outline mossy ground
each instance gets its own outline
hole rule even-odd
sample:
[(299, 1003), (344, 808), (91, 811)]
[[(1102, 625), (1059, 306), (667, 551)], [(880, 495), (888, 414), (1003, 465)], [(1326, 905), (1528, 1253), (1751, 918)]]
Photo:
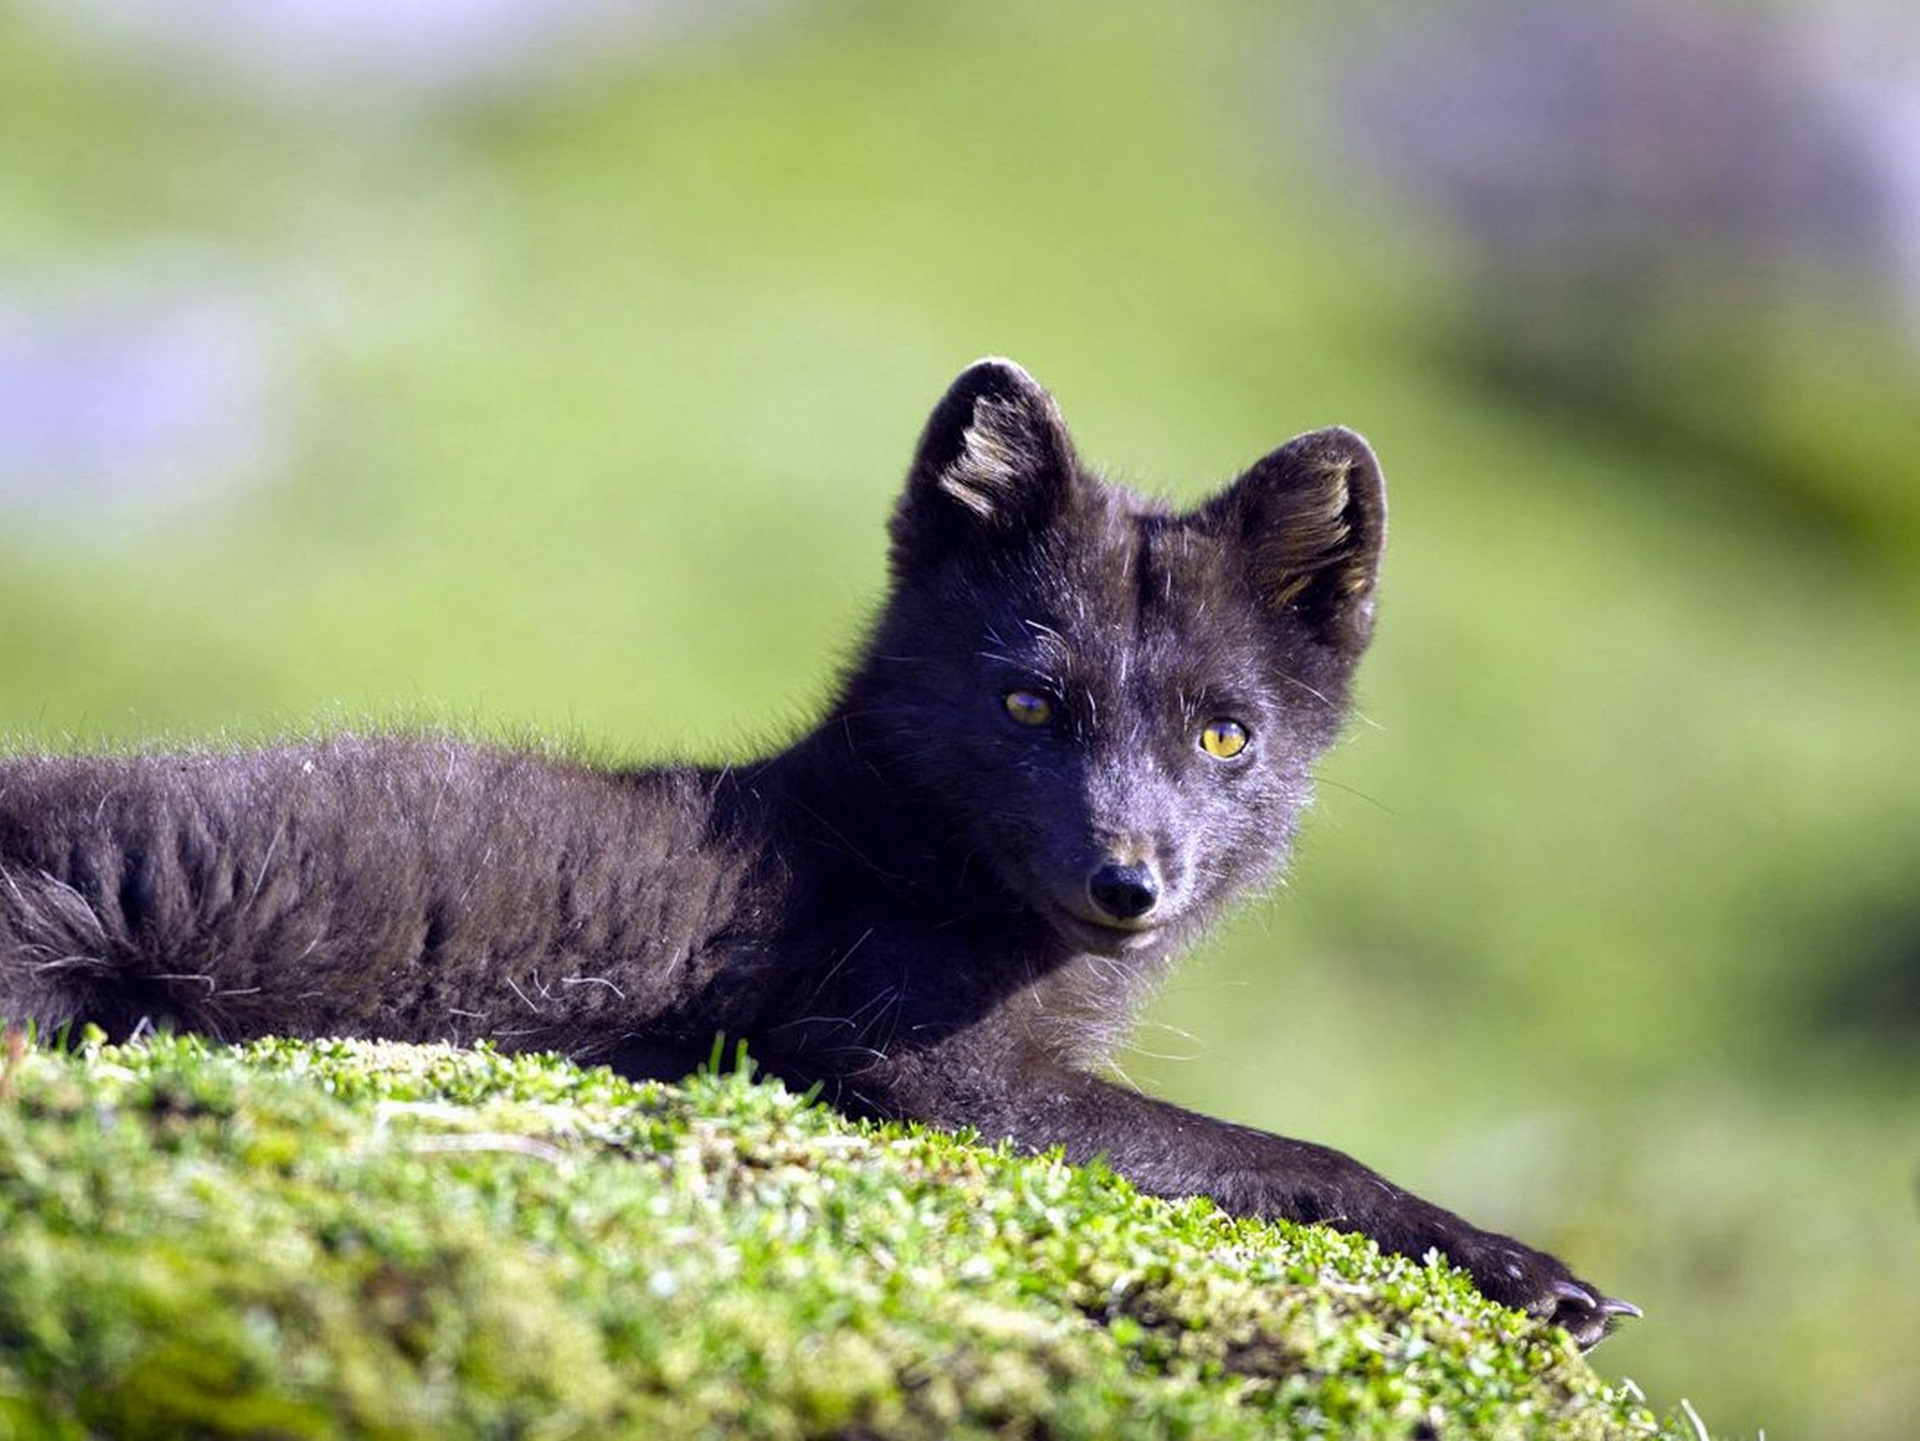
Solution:
[(381, 1044), (267, 1042), (236, 1049), (164, 1037), (140, 1046), (8, 1051), (0, 1099), (0, 1436), (575, 1436), (1240, 1435), (1650, 1437), (1676, 1434), (1590, 1370), (1563, 1336), (1485, 1302), (1455, 1272), (1381, 1256), (1368, 1242), (1320, 1229), (1236, 1222), (1204, 1204), (1144, 1199), (1113, 1175), (912, 1129), (862, 1127), (739, 1074), (642, 1085), (551, 1058)]

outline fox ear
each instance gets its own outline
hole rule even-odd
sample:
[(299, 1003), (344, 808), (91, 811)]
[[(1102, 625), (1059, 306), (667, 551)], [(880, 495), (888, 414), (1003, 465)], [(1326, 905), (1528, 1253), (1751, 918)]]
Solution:
[(1051, 396), (1022, 368), (1009, 360), (990, 358), (973, 363), (954, 382), (932, 412), (922, 435), (894, 524), (894, 538), (899, 545), (964, 532), (1011, 536), (1042, 526), (1059, 511), (1074, 480), (1075, 462), (1066, 427)]
[(1375, 584), (1385, 536), (1386, 512), (1382, 474), (1371, 448), (1359, 435), (1340, 426), (1302, 434), (1260, 460), (1206, 509), (1242, 545), (1248, 576), (1265, 606), (1300, 617), (1326, 644), (1356, 653), (1367, 644), (1373, 625)]

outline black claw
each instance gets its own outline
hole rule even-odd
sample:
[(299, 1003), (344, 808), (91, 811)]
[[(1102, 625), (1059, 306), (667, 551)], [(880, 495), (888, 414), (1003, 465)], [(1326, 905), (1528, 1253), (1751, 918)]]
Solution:
[(1630, 1302), (1616, 1298), (1606, 1298), (1600, 1301), (1599, 1308), (1603, 1315), (1612, 1316), (1625, 1316), (1635, 1318), (1641, 1318), (1645, 1315), (1641, 1308)]
[(1552, 1287), (1554, 1294), (1563, 1300), (1572, 1302), (1587, 1310), (1599, 1308), (1604, 1310), (1604, 1303), (1591, 1291), (1577, 1283), (1567, 1280), (1554, 1280)]

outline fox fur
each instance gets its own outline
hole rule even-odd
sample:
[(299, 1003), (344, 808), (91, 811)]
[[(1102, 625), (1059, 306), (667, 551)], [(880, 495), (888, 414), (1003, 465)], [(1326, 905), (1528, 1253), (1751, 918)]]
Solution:
[(0, 760), (0, 1016), (48, 1029), (83, 1020), (124, 1038), (153, 1023), (224, 1037), (342, 1035), (550, 1050), (638, 1075), (681, 1076), (710, 1054), (717, 1034), (744, 1040), (759, 1064), (856, 1115), (914, 1119), (1107, 1161), (1151, 1193), (1209, 1195), (1229, 1211), (1355, 1228), (1400, 1253), (1445, 1252), (1490, 1296), (1555, 1321), (1589, 1345), (1628, 1307), (1575, 1280), (1557, 1260), (1414, 1197), (1339, 1152), (1185, 1112), (1097, 1075), (1165, 963), (1231, 901), (1275, 876), (1312, 792), (1312, 765), (1343, 727), (1353, 673), (1372, 631), (1386, 516), (1381, 472), (1366, 442), (1338, 427), (1292, 439), (1198, 508), (1179, 512), (1102, 480), (1080, 462), (1053, 399), (1018, 365), (988, 359), (958, 377), (928, 420), (891, 525), (890, 591), (869, 640), (819, 723), (784, 751), (735, 767), (616, 770), (437, 738), (349, 738), (240, 753)]

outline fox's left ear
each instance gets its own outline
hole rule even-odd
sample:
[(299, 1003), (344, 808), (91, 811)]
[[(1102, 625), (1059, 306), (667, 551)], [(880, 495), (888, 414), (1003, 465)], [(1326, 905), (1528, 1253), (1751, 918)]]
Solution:
[(1060, 513), (1075, 480), (1075, 459), (1066, 426), (1053, 399), (1026, 370), (1009, 360), (989, 357), (962, 371), (932, 412), (921, 438), (892, 529), (897, 544), (904, 547), (966, 539), (1011, 540), (1036, 531)]
[(1383, 480), (1374, 452), (1359, 435), (1340, 426), (1300, 435), (1264, 458), (1206, 507), (1204, 514), (1242, 545), (1248, 576), (1265, 606), (1297, 616), (1325, 643), (1357, 654), (1372, 634), (1375, 583), (1385, 537), (1386, 515)]

